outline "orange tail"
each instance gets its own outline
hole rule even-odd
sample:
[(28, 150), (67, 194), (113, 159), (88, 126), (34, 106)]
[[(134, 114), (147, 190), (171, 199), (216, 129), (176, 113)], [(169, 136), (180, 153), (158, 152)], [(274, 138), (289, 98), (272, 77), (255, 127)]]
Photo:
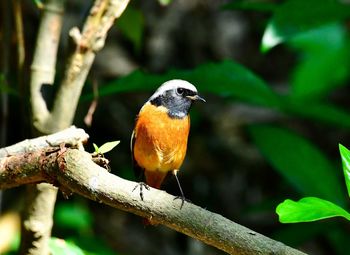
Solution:
[(160, 187), (165, 178), (167, 174), (159, 171), (146, 171), (146, 169), (144, 173), (145, 175), (146, 181), (147, 182), (145, 183), (154, 188), (160, 189)]

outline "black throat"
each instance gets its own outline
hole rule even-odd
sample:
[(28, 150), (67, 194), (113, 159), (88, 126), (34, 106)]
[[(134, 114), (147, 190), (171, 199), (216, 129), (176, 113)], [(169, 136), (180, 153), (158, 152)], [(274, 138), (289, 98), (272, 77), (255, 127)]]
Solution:
[(152, 105), (159, 106), (163, 106), (167, 108), (169, 117), (179, 119), (181, 119), (187, 116), (191, 107), (192, 103), (192, 100), (183, 95), (174, 96), (171, 91), (166, 91), (164, 94), (160, 95), (155, 98), (151, 99), (150, 102)]

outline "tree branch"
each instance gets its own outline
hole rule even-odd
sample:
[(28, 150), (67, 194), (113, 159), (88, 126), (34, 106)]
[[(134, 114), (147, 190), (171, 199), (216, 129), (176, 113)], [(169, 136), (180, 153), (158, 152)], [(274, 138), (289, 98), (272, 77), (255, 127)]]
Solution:
[(33, 125), (37, 130), (47, 134), (53, 132), (44, 132), (43, 126), (49, 117), (50, 113), (41, 92), (42, 85), (51, 85), (54, 83), (56, 59), (57, 57), (57, 52), (61, 30), (64, 7), (65, 0), (46, 0), (43, 6), (41, 19), (32, 63), (31, 70), (30, 90)]
[(64, 77), (62, 81), (55, 99), (52, 111), (41, 125), (37, 127), (44, 133), (51, 133), (69, 126), (73, 120), (80, 95), (88, 73), (95, 58), (96, 52), (103, 48), (108, 31), (114, 23), (115, 19), (121, 15), (127, 6), (130, 0), (96, 0), (85, 23), (81, 33), (77, 27), (71, 29), (70, 34), (75, 44), (75, 48), (72, 54), (69, 58)]
[(90, 154), (79, 150), (62, 147), (58, 149), (46, 149), (19, 155), (10, 156), (0, 159), (0, 189), (9, 188), (27, 183), (40, 181), (53, 183), (66, 191), (74, 192), (92, 200), (104, 203), (108, 205), (149, 219), (154, 223), (165, 225), (175, 230), (190, 236), (231, 254), (282, 254), (286, 255), (297, 254), (305, 254), (276, 241), (231, 221), (218, 214), (210, 212), (191, 203), (185, 203), (181, 210), (179, 200), (174, 200), (175, 197), (163, 191), (152, 188), (146, 191), (144, 201), (140, 201), (139, 192), (132, 192), (137, 183), (126, 180), (112, 174), (94, 163)]
[[(31, 71), (31, 82), (30, 87), (33, 125), (37, 133), (48, 134), (56, 132), (70, 126), (73, 120), (80, 95), (88, 73), (95, 57), (95, 53), (103, 47), (108, 30), (125, 9), (130, 0), (96, 0), (84, 25), (82, 35), (77, 28), (73, 28), (70, 33), (75, 43), (75, 48), (69, 59), (64, 76), (63, 80), (56, 95), (52, 111), (50, 112), (44, 99), (41, 93), (42, 86), (46, 84), (53, 84), (55, 75), (55, 69), (58, 46), (62, 22), (62, 17), (65, 0), (45, 0), (43, 7), (42, 14)], [(22, 248), (22, 252), (33, 254), (48, 254), (48, 249), (47, 242), (50, 232), (45, 228), (40, 232), (35, 224), (40, 220), (42, 226), (51, 225), (53, 211), (56, 198), (55, 190), (48, 185), (41, 187), (34, 187), (29, 188), (28, 193), (33, 195), (28, 197), (32, 200), (27, 202), (29, 209), (25, 214), (22, 235), (24, 239), (21, 244)], [(32, 242), (33, 247), (24, 248)], [(51, 206), (39, 207), (44, 203)], [(43, 193), (47, 194), (46, 198)], [(39, 235), (41, 239), (37, 237)]]
[(50, 254), (48, 243), (49, 239), (51, 236), (51, 231), (53, 223), (52, 217), (57, 195), (57, 188), (53, 189), (51, 184), (46, 183), (42, 183), (38, 185), (26, 185), (26, 193), (25, 210), (21, 216), (25, 219), (22, 223), (22, 234), (19, 254), (38, 254), (42, 255), (46, 254)]
[[(54, 132), (47, 132), (43, 127), (50, 115), (46, 102), (42, 95), (41, 90), (44, 85), (51, 85), (54, 83), (57, 52), (61, 30), (65, 0), (45, 0), (43, 3), (40, 24), (31, 68), (30, 91), (31, 113), (33, 130), (35, 134), (48, 134)], [(27, 187), (26, 205), (22, 214), (21, 247), (21, 253), (33, 255), (45, 255), (49, 254), (48, 240), (51, 234), (52, 220), (57, 194), (57, 189), (51, 185), (42, 184), (32, 185)]]

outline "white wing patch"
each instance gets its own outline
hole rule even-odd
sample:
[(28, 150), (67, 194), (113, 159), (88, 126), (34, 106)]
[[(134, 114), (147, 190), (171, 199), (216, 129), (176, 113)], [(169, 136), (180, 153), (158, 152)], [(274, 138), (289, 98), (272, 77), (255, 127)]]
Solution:
[(130, 150), (133, 156), (133, 149), (134, 139), (136, 139), (135, 131), (134, 129), (131, 136), (130, 145)]

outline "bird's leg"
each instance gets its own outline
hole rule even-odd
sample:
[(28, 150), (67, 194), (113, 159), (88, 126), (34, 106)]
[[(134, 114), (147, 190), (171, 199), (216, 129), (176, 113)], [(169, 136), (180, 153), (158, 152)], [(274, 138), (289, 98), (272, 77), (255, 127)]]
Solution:
[(143, 188), (148, 189), (146, 190), (150, 190), (149, 184), (148, 186), (145, 182), (140, 182), (136, 185), (135, 185), (134, 189), (131, 191), (134, 191), (138, 186), (140, 189), (140, 197), (143, 202)]
[(178, 169), (176, 169), (172, 171), (173, 176), (174, 175), (178, 185), (181, 195), (182, 196), (177, 196), (173, 199), (175, 200), (176, 199), (181, 199), (181, 204), (180, 208), (181, 210), (183, 206), (185, 201), (190, 201), (186, 199), (184, 195), (183, 191), (178, 178), (177, 175)]
[[(135, 186), (132, 191), (133, 192), (138, 186), (140, 189), (140, 197), (143, 202), (143, 188), (148, 189), (146, 190), (150, 190), (149, 185), (148, 185), (144, 182), (142, 181), (140, 182), (136, 185)], [(141, 173), (139, 179), (139, 180), (143, 180), (144, 178), (144, 171), (141, 171)]]

